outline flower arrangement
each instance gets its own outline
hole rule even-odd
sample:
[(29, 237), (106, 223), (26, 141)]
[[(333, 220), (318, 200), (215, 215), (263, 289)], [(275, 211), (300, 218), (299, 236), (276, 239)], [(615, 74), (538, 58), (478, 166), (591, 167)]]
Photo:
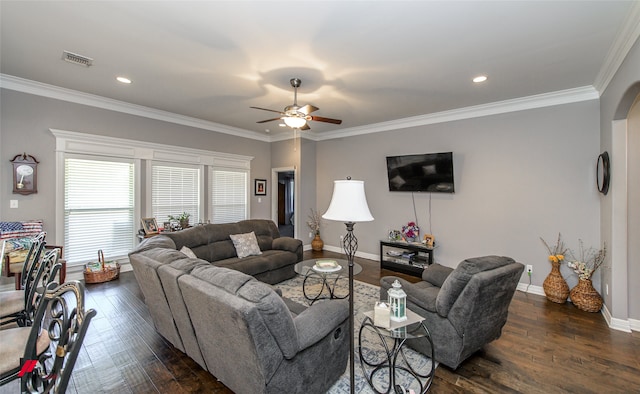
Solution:
[(561, 233), (559, 233), (556, 243), (553, 247), (550, 247), (544, 239), (540, 238), (543, 243), (547, 249), (549, 254), (548, 258), (550, 262), (555, 263), (561, 263), (565, 259), (565, 255), (567, 251), (567, 249), (564, 244), (561, 238)]
[(308, 216), (307, 225), (314, 233), (315, 235), (319, 235), (320, 233), (320, 224), (322, 219), (321, 218), (320, 214), (312, 209), (311, 210), (311, 214)]
[(410, 238), (414, 238), (418, 237), (419, 233), (419, 228), (416, 224), (415, 222), (409, 222), (407, 225), (402, 227), (402, 234), (406, 237)]
[(604, 244), (603, 248), (598, 250), (593, 248), (585, 249), (582, 240), (579, 240), (579, 258), (576, 258), (571, 251), (572, 260), (567, 263), (568, 266), (573, 269), (580, 279), (586, 280), (590, 280), (595, 271), (604, 263), (606, 255), (606, 244)]

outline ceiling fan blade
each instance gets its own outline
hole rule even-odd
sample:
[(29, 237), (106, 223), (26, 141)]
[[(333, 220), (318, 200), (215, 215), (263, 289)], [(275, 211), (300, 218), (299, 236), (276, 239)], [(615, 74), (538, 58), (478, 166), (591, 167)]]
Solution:
[(259, 121), (255, 122), (258, 123), (264, 123), (273, 121), (278, 120), (279, 120), (282, 118), (280, 117), (276, 118), (275, 118)]
[(274, 112), (284, 115), (285, 113), (281, 111), (269, 109), (257, 107), (253, 107), (253, 106), (249, 108), (251, 108), (261, 110), (267, 111)]
[(320, 109), (316, 107), (308, 104), (298, 109), (298, 111), (303, 113), (307, 115)]
[(323, 117), (315, 116), (311, 116), (311, 120), (329, 123), (337, 124), (341, 124), (343, 120), (327, 118)]

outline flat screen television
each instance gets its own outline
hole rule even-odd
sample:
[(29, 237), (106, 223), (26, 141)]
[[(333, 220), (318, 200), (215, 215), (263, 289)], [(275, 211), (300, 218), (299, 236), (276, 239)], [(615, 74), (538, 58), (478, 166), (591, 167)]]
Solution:
[(436, 153), (394, 156), (386, 156), (389, 188), (390, 191), (425, 192), (454, 193), (454, 183), (453, 156), (452, 152), (446, 152), (442, 153)]

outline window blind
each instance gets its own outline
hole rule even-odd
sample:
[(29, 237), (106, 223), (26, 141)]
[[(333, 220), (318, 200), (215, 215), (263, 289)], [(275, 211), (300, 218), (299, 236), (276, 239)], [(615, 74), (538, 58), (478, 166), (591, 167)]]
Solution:
[(103, 249), (105, 257), (113, 259), (126, 256), (134, 245), (134, 164), (130, 161), (115, 161), (69, 158), (65, 158), (64, 165), (64, 247), (65, 257), (69, 265), (80, 264), (90, 261), (96, 261), (98, 250)]
[(210, 217), (211, 223), (229, 223), (247, 219), (248, 217), (248, 208), (247, 204), (248, 194), (248, 172), (240, 170), (226, 170), (213, 168), (210, 172), (211, 198)]
[(190, 223), (197, 223), (200, 219), (200, 168), (191, 168), (165, 164), (152, 164), (152, 189), (151, 193), (152, 205), (152, 213), (159, 225), (168, 220), (168, 215), (177, 216), (184, 212), (191, 214)]

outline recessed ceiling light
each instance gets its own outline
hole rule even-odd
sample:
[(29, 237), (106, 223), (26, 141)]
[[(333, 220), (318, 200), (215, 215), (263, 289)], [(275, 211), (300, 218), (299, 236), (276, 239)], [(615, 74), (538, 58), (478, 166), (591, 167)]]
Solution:
[(131, 80), (125, 77), (120, 76), (116, 78), (116, 80), (122, 83), (127, 84), (131, 84), (132, 82)]
[(270, 129), (265, 129), (265, 132), (268, 133), (270, 132)]
[(488, 79), (488, 77), (484, 75), (481, 75), (476, 77), (471, 80), (475, 83), (479, 83), (484, 82)]
[(278, 126), (281, 127), (285, 127), (288, 126), (284, 123), (279, 123)]

